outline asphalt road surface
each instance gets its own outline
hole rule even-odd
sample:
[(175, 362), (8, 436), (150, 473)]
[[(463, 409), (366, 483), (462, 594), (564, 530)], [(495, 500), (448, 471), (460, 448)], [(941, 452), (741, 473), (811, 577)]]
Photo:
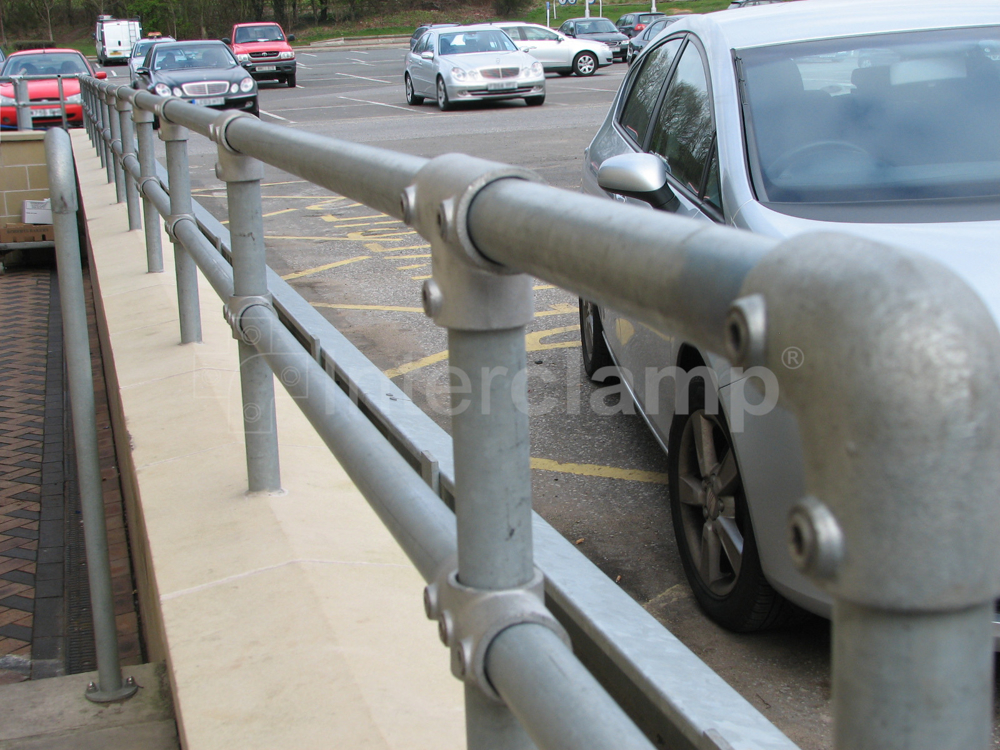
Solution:
[[(536, 318), (528, 334), (534, 508), (805, 750), (831, 748), (829, 624), (817, 618), (790, 631), (736, 636), (717, 627), (700, 613), (689, 591), (675, 548), (668, 507), (665, 456), (617, 387), (592, 385), (582, 372), (576, 297), (540, 282), (535, 285)], [(528, 108), (519, 100), (465, 105), (444, 114), (431, 102), (415, 107), (406, 105), (402, 84), (403, 48), (300, 50), (297, 88), (264, 83), (259, 94), (262, 121), (426, 157), (458, 152), (534, 169), (553, 186), (578, 190), (583, 152), (602, 120), (627, 70), (623, 63), (602, 69), (591, 78), (548, 76), (545, 106)], [(267, 262), (448, 430), (446, 334), (420, 312), (420, 288), (430, 273), (429, 247), (421, 237), (399, 222), (267, 166), (263, 187)], [(224, 185), (214, 176), (215, 146), (193, 135), (189, 148), (196, 198), (221, 220), (227, 219)]]

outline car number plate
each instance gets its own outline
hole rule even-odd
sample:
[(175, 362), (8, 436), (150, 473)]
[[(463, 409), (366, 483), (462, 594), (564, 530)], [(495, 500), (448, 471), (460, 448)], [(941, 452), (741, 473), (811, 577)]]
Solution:
[(57, 117), (61, 116), (61, 108), (46, 108), (44, 109), (32, 109), (32, 115), (35, 117)]
[(506, 81), (502, 82), (492, 82), (488, 83), (487, 88), (490, 91), (508, 90), (516, 88), (516, 81)]
[(276, 71), (276, 65), (258, 65), (255, 69), (259, 72), (263, 72)]
[(192, 99), (190, 103), (206, 106), (215, 106), (222, 105), (226, 102), (224, 97), (209, 97), (211, 98)]

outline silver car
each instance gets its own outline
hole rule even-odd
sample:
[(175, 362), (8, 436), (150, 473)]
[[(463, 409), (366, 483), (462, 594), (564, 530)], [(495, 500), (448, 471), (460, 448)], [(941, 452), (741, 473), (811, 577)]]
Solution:
[(450, 110), (456, 102), (523, 98), (528, 106), (542, 105), (545, 99), (545, 76), (542, 64), (532, 56), (519, 50), (511, 39), (499, 28), (487, 26), (464, 26), (430, 30), (422, 36), (412, 50), (407, 53), (404, 71), (404, 85), (407, 102), (411, 105), (421, 105), (425, 98), (435, 98), (441, 111)]
[[(951, 3), (947, 15), (931, 0), (829, 0), (779, 4), (687, 17), (672, 25), (635, 60), (584, 160), (583, 191), (625, 202), (639, 202), (706, 222), (731, 225), (778, 239), (816, 230), (847, 232), (928, 255), (963, 277), (1000, 322), (1000, 136), (1000, 3)], [(704, 612), (729, 629), (748, 632), (791, 620), (802, 612), (788, 602), (827, 616), (831, 601), (794, 568), (786, 548), (788, 510), (804, 495), (803, 457), (796, 420), (782, 408), (761, 408), (767, 400), (766, 380), (736, 378), (725, 360), (675, 337), (662, 337), (626, 315), (580, 301), (585, 370), (596, 380), (618, 372), (668, 456), (671, 510), (677, 545), (690, 584)]]
[(520, 22), (497, 24), (512, 39), (519, 49), (529, 53), (543, 64), (545, 71), (557, 72), (562, 75), (592, 76), (600, 67), (612, 65), (614, 59), (611, 47), (600, 41), (570, 38), (559, 32), (541, 25)]
[(136, 70), (142, 63), (151, 47), (156, 44), (162, 42), (172, 42), (176, 39), (166, 36), (161, 36), (157, 37), (149, 37), (140, 40), (133, 45), (128, 62), (130, 77), (131, 82), (137, 80)]

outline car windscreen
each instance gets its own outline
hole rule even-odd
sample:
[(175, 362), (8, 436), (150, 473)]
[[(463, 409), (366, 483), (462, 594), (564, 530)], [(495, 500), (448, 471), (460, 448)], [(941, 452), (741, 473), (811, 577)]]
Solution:
[(195, 45), (180, 47), (170, 47), (162, 48), (164, 45), (156, 45), (155, 53), (152, 63), (152, 70), (157, 71), (186, 70), (203, 68), (228, 69), (236, 66), (236, 61), (225, 47), (219, 43), (211, 45)]
[(494, 30), (479, 30), (444, 33), (440, 34), (438, 40), (438, 52), (442, 55), (510, 51), (517, 51), (517, 48), (507, 35), (500, 31)]
[(82, 55), (72, 53), (50, 53), (48, 54), (20, 55), (11, 57), (6, 62), (0, 74), (5, 76), (14, 75), (67, 75), (90, 74)]
[(280, 27), (276, 25), (261, 25), (263, 26), (242, 27), (236, 29), (233, 41), (236, 44), (277, 41), (284, 41), (285, 37)]
[(997, 205), (1000, 190), (1000, 26), (915, 32), (807, 42), (736, 51), (738, 66), (742, 71), (747, 148), (756, 191), (761, 202), (784, 204), (958, 203), (976, 201)]
[(619, 30), (608, 20), (600, 19), (602, 20), (584, 21), (578, 21), (576, 24), (576, 34), (582, 34), (607, 33), (614, 33)]

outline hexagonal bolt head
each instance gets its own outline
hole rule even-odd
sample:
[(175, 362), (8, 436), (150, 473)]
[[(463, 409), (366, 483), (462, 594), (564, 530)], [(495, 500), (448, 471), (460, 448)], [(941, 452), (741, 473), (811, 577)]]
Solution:
[(440, 287), (432, 278), (424, 282), (422, 289), (422, 298), (423, 310), (427, 316), (433, 318), (440, 313), (443, 302), (443, 296)]
[(804, 573), (820, 580), (830, 580), (835, 578), (844, 555), (844, 541), (842, 532), (834, 515), (825, 505), (815, 498), (807, 497), (794, 506), (789, 515), (789, 551), (794, 563)]

